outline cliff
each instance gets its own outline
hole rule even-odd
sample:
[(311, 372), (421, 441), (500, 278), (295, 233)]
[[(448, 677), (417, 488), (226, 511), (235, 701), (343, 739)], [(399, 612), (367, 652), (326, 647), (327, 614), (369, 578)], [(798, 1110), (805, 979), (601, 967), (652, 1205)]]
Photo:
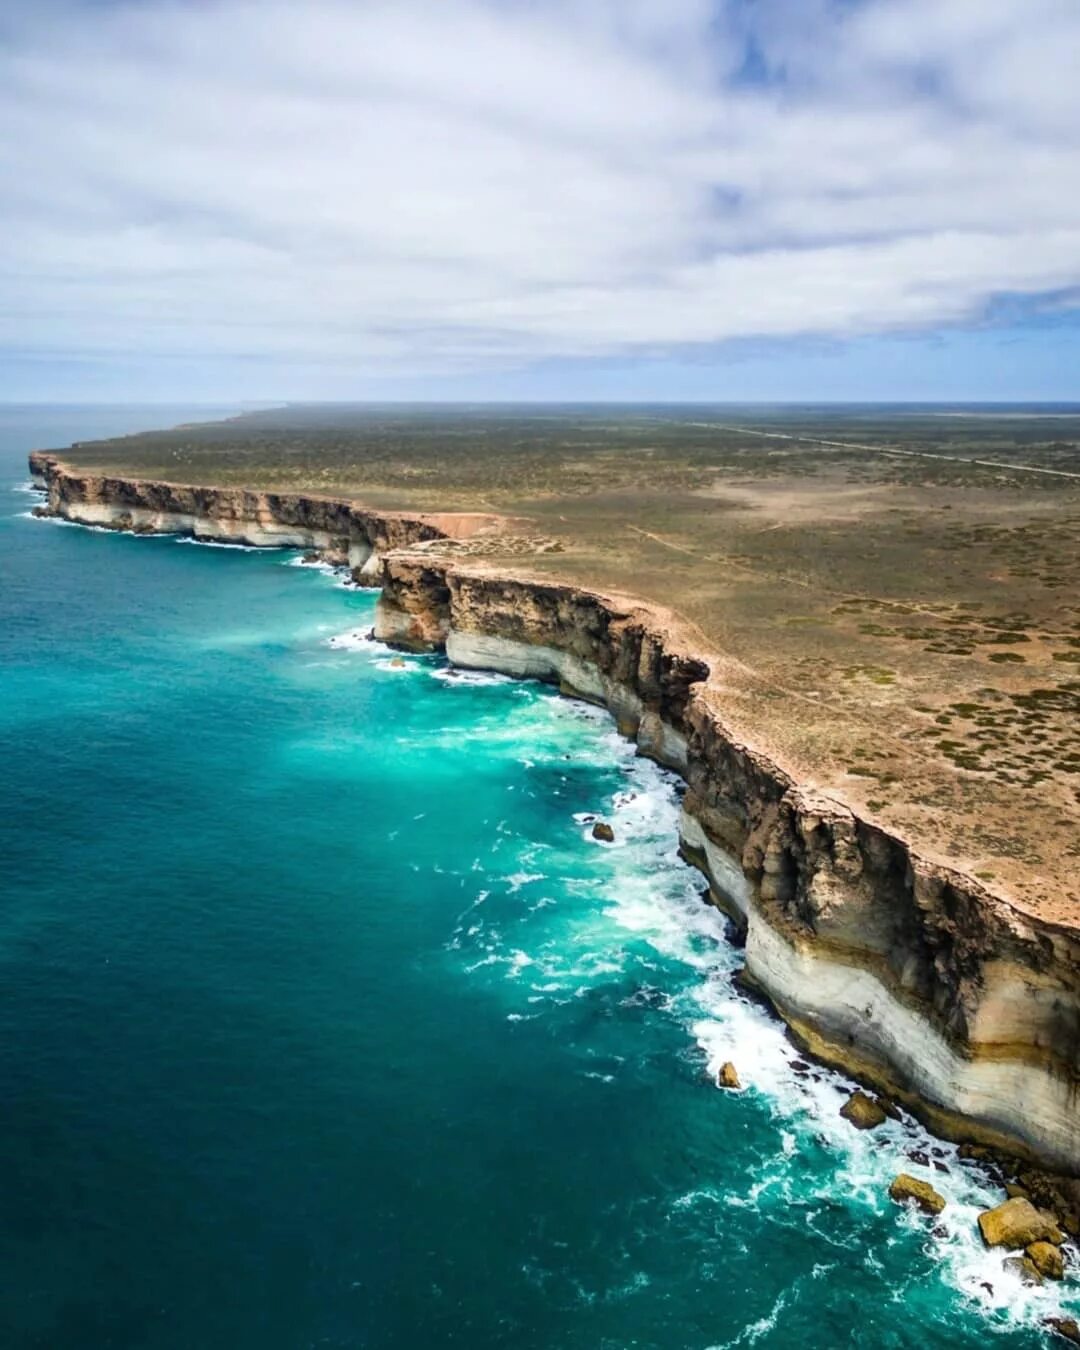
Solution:
[(192, 534), (201, 539), (316, 549), (330, 561), (348, 564), (359, 581), (382, 586), (375, 632), (383, 641), (414, 650), (443, 650), (454, 664), (541, 679), (608, 709), (642, 751), (682, 775), (686, 785), (681, 835), (683, 852), (707, 877), (711, 900), (727, 912), (746, 939), (746, 981), (770, 1000), (809, 1051), (892, 1094), (945, 1135), (993, 1144), (1080, 1176), (1080, 934), (919, 853), (918, 846), (811, 787), (731, 721), (722, 686), (725, 660), (669, 613), (631, 599), (412, 550), (424, 542), (499, 530), (501, 522), (492, 516), (377, 513), (345, 500), (87, 475), (47, 453), (34, 452), (30, 471), (48, 494), (47, 514), (107, 528)]
[(500, 529), (500, 518), (482, 513), (423, 514), (375, 512), (348, 500), (314, 495), (256, 491), (87, 474), (68, 465), (55, 454), (37, 450), (28, 457), (32, 480), (49, 495), (44, 513), (87, 525), (141, 533), (181, 534), (210, 542), (228, 542), (256, 546), (305, 548), (317, 552), (327, 561), (350, 568), (357, 583), (373, 584), (381, 556), (389, 550), (445, 538), (459, 538)]
[(671, 615), (621, 596), (604, 596), (547, 579), (499, 574), (428, 556), (397, 553), (384, 560), (376, 636), (409, 649), (444, 650), (454, 664), (543, 679), (611, 710), (624, 734), (687, 781), (681, 838), (684, 854), (707, 875), (712, 900), (730, 914), (746, 936), (746, 979), (772, 1002), (808, 1050), (895, 1095), (943, 1134), (994, 1144), (1080, 1174), (1080, 941), (1074, 931), (1020, 912), (976, 880), (921, 857), (913, 845), (805, 785), (726, 724), (713, 661)]

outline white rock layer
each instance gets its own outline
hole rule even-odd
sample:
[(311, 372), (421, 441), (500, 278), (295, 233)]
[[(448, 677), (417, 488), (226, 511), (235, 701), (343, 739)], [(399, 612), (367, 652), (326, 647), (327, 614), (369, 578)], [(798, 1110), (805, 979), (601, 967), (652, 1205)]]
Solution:
[(898, 1001), (868, 969), (836, 962), (808, 945), (794, 945), (769, 925), (759, 912), (751, 908), (746, 950), (747, 971), (781, 1011), (795, 1020), (812, 1023), (816, 1031), (838, 1045), (848, 1044), (891, 1065), (903, 1082), (931, 1102), (1028, 1142), (1033, 1148), (1068, 1167), (1075, 1153), (1077, 1120), (1075, 1095), (1068, 1083), (1038, 1066), (1015, 1059), (968, 1059), (958, 1055), (924, 1018)]

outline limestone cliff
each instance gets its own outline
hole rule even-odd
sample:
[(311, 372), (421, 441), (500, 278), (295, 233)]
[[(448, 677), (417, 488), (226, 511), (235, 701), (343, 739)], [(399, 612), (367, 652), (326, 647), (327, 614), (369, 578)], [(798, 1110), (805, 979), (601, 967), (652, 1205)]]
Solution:
[(541, 578), (488, 570), (414, 549), (420, 543), (500, 528), (492, 516), (377, 513), (345, 500), (308, 495), (203, 487), (85, 474), (39, 451), (31, 456), (31, 473), (48, 494), (47, 514), (117, 529), (186, 533), (202, 539), (308, 548), (352, 568), (356, 579), (383, 586), (375, 631), (385, 641), (416, 650), (444, 650), (455, 664), (543, 679), (610, 709), (625, 735), (686, 780), (681, 846), (708, 879), (711, 898), (730, 914), (746, 938), (746, 979), (768, 997), (810, 1050), (893, 1093), (943, 1133), (995, 1143), (1080, 1176), (1080, 934), (1021, 910), (977, 881), (921, 855), (916, 845), (811, 788), (730, 722), (720, 676), (722, 660), (663, 610)]
[(312, 549), (332, 563), (349, 566), (356, 581), (369, 584), (377, 574), (380, 556), (388, 550), (437, 539), (461, 537), (500, 527), (499, 518), (479, 513), (429, 515), (372, 511), (350, 501), (316, 495), (188, 485), (80, 472), (50, 452), (34, 451), (29, 458), (32, 480), (49, 494), (45, 513), (83, 524), (142, 533), (182, 534), (206, 541)]
[(1005, 1145), (1068, 1171), (1080, 1172), (1080, 942), (1076, 933), (1021, 913), (975, 880), (922, 858), (912, 844), (859, 817), (842, 803), (798, 785), (783, 766), (746, 742), (726, 722), (708, 662), (671, 616), (623, 597), (605, 596), (545, 579), (498, 574), (422, 555), (392, 554), (384, 560), (376, 632), (383, 640), (414, 649), (443, 649), (455, 664), (545, 679), (608, 708), (643, 751), (679, 772), (686, 781), (683, 851), (708, 877), (713, 900), (733, 916), (746, 935), (746, 976), (776, 1007), (811, 1051), (897, 1095), (943, 1133)]

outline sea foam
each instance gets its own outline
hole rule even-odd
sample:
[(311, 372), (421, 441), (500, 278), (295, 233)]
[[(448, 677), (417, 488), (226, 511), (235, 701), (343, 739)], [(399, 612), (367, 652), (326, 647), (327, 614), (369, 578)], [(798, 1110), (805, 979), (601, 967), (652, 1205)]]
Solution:
[[(728, 1059), (736, 1063), (745, 1095), (765, 1103), (776, 1125), (776, 1148), (742, 1195), (728, 1194), (718, 1204), (760, 1204), (766, 1195), (806, 1199), (806, 1150), (824, 1150), (833, 1163), (815, 1180), (824, 1212), (837, 1192), (918, 1237), (933, 1255), (942, 1278), (994, 1329), (1038, 1325), (1049, 1315), (1075, 1315), (1080, 1300), (1074, 1279), (1040, 1288), (1026, 1286), (1003, 1265), (1007, 1253), (984, 1249), (976, 1223), (978, 1212), (1000, 1202), (1003, 1194), (976, 1168), (960, 1159), (956, 1147), (938, 1140), (909, 1115), (865, 1133), (854, 1130), (838, 1111), (856, 1084), (845, 1075), (806, 1061), (792, 1045), (779, 1018), (741, 992), (735, 982), (743, 956), (728, 940), (726, 918), (702, 899), (703, 879), (679, 857), (677, 844), (681, 783), (675, 775), (638, 755), (599, 709), (549, 696), (536, 699), (530, 720), (540, 724), (540, 743), (529, 746), (530, 761), (549, 769), (557, 766), (571, 743), (576, 761), (615, 762), (625, 779), (623, 788), (569, 817), (579, 839), (594, 845), (588, 825), (599, 816), (611, 822), (617, 843), (589, 852), (606, 867), (602, 883), (570, 866), (561, 881), (569, 895), (597, 901), (597, 912), (547, 934), (536, 949), (516, 930), (510, 938), (494, 915), (488, 923), (471, 911), (450, 944), (474, 952), (471, 972), (501, 968), (516, 986), (527, 976), (529, 1015), (588, 996), (594, 984), (626, 969), (627, 955), (618, 932), (641, 939), (661, 956), (693, 971), (686, 989), (653, 1000), (656, 1015), (675, 1016), (702, 1054), (711, 1078)], [(936, 1221), (894, 1204), (887, 1196), (889, 1182), (902, 1170), (933, 1183), (948, 1203)], [(528, 901), (528, 915), (560, 908), (548, 895), (559, 858), (549, 858), (543, 871), (529, 869), (525, 850), (522, 869), (503, 876), (503, 889)], [(751, 1344), (774, 1326), (780, 1308), (745, 1330), (737, 1343)], [(827, 1225), (813, 1229), (825, 1247), (833, 1241)]]

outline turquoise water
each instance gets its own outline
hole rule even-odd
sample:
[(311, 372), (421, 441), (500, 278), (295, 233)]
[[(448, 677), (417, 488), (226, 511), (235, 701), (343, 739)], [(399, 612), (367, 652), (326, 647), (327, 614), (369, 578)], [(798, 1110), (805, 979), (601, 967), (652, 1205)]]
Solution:
[[(145, 412), (41, 409), (0, 411), (0, 725), (3, 731), (0, 946), (1, 1345), (130, 1350), (486, 1347), (693, 1350), (732, 1346), (1034, 1347), (1061, 1291), (1023, 1292), (975, 1240), (976, 1209), (1001, 1197), (911, 1124), (860, 1136), (838, 1117), (844, 1080), (804, 1068), (772, 1019), (731, 987), (740, 959), (674, 848), (679, 785), (616, 737), (607, 718), (533, 684), (450, 674), (436, 658), (399, 658), (365, 639), (375, 600), (285, 555), (122, 537), (27, 518), (24, 451), (144, 425)], [(933, 1180), (951, 1202), (939, 1224), (898, 1211), (883, 1192), (900, 1166)], [(730, 1057), (747, 1090), (718, 1091), (712, 1075)], [(590, 812), (614, 822), (614, 847), (591, 841)], [(907, 1160), (911, 1149), (936, 1148), (945, 1173)]]

